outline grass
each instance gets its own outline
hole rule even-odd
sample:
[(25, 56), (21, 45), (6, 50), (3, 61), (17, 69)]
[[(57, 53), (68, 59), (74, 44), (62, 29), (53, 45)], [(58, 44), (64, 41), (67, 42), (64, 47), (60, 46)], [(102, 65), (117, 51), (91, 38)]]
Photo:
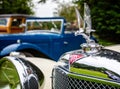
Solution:
[(95, 37), (98, 41), (100, 45), (106, 46), (115, 45), (116, 43), (117, 42), (109, 41), (107, 40), (99, 37), (99, 36), (94, 34)]
[(117, 44), (115, 42), (111, 42), (103, 39), (99, 39), (99, 44), (103, 45), (104, 46), (108, 46)]

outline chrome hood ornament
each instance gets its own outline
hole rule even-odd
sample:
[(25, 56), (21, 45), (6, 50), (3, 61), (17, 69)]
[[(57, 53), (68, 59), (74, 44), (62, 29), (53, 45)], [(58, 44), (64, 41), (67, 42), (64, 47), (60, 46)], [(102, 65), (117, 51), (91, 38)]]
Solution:
[(95, 30), (92, 29), (92, 24), (90, 12), (89, 6), (85, 3), (84, 4), (84, 16), (83, 20), (82, 17), (77, 9), (75, 8), (76, 13), (77, 17), (77, 18), (79, 29), (75, 34), (76, 35), (81, 35), (86, 39), (86, 43), (84, 43), (81, 45), (82, 49), (86, 52), (88, 51), (91, 52), (89, 51), (93, 52), (97, 52), (98, 51), (103, 47), (97, 43), (95, 43), (95, 41), (91, 39), (90, 38), (91, 33), (95, 31)]

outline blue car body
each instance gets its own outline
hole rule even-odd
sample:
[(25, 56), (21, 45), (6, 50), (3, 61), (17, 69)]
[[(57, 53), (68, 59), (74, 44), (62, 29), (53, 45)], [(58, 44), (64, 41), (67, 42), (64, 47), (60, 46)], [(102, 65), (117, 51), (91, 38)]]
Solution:
[(7, 55), (11, 53), (9, 52), (18, 51), (26, 51), (32, 53), (37, 54), (38, 52), (43, 54), (52, 59), (55, 61), (58, 61), (59, 57), (64, 53), (68, 51), (79, 49), (80, 49), (80, 44), (84, 43), (86, 42), (82, 35), (75, 36), (75, 35), (74, 31), (66, 31), (66, 22), (64, 18), (60, 17), (43, 18), (33, 17), (29, 17), (26, 19), (26, 23), (27, 25), (27, 21), (35, 21), (39, 19), (39, 21), (42, 20), (58, 20), (62, 21), (61, 28), (59, 32), (54, 32), (43, 30), (45, 29), (41, 30), (28, 31), (27, 26), (25, 32), (21, 33), (7, 34), (0, 34), (0, 55), (1, 57)]

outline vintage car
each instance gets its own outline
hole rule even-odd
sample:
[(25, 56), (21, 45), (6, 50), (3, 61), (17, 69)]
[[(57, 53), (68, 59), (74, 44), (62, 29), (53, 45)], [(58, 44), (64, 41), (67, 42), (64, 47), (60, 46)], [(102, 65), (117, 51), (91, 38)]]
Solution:
[(21, 24), (25, 23), (26, 19), (27, 16), (28, 18), (28, 15), (18, 14), (1, 14), (0, 17), (0, 34), (5, 34), (10, 33), (8, 34), (17, 33), (24, 32), (25, 28), (24, 27), (20, 27), (20, 23)]
[[(106, 49), (94, 41), (90, 39), (88, 34), (84, 33), (79, 30), (79, 31), (75, 33), (78, 35), (83, 35), (86, 40), (87, 43), (85, 43), (81, 44), (82, 49), (71, 51), (66, 53), (61, 56), (57, 65), (53, 68), (52, 75), (52, 89), (120, 89), (120, 68), (119, 70), (120, 64), (120, 53), (118, 52)], [(87, 24), (87, 27), (86, 27), (81, 30), (85, 30), (90, 33), (91, 33), (92, 30), (91, 27), (90, 15), (88, 14), (89, 10), (87, 5), (85, 3), (85, 10), (87, 11), (84, 11), (85, 13), (84, 23)]]
[[(31, 16), (14, 14), (15, 15), (1, 15), (0, 18), (0, 57), (2, 57), (8, 55), (9, 55), (9, 53), (14, 51), (19, 52), (24, 55), (27, 56), (28, 56), (47, 57), (53, 59), (54, 61), (58, 61), (59, 57), (64, 53), (68, 51), (79, 49), (81, 44), (86, 42), (82, 35), (79, 35), (75, 36), (74, 29), (67, 29), (68, 26), (66, 21), (64, 18), (60, 17), (51, 17), (43, 18)], [(94, 38), (92, 35), (91, 38)]]
[(14, 52), (14, 56), (13, 53), (11, 56), (7, 56), (0, 59), (0, 89), (44, 89), (44, 75), (40, 69), (30, 62), (21, 56), (17, 53)]

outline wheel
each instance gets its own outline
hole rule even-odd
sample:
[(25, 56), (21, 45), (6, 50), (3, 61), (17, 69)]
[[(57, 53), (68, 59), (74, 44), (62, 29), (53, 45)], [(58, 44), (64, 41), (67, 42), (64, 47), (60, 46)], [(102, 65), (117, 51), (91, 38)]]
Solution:
[(22, 56), (29, 57), (34, 57), (33, 54), (32, 54), (28, 52), (20, 52), (21, 57)]

